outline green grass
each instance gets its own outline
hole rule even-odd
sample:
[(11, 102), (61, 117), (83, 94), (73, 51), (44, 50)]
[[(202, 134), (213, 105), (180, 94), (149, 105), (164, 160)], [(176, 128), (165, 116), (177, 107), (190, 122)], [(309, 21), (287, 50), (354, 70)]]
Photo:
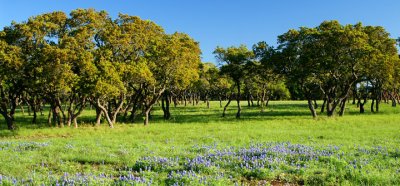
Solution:
[[(209, 110), (203, 102), (196, 106), (185, 106), (171, 107), (172, 119), (167, 121), (162, 120), (162, 112), (156, 107), (149, 127), (143, 126), (141, 121), (137, 123), (120, 123), (110, 130), (105, 123), (98, 127), (93, 127), (94, 111), (87, 110), (81, 115), (79, 128), (48, 128), (45, 123), (47, 112), (39, 118), (40, 124), (29, 124), (30, 116), (17, 112), (16, 120), (19, 130), (12, 132), (5, 129), (5, 123), (1, 119), (0, 140), (0, 175), (4, 176), (2, 184), (12, 184), (12, 178), (18, 179), (17, 185), (23, 178), (27, 184), (53, 184), (66, 178), (75, 179), (75, 183), (79, 182), (79, 176), (71, 176), (81, 173), (87, 176), (90, 181), (80, 183), (101, 184), (119, 184), (130, 183), (117, 178), (122, 175), (131, 175), (152, 180), (152, 184), (161, 185), (170, 185), (177, 183), (188, 185), (204, 184), (219, 185), (231, 185), (235, 183), (254, 185), (266, 183), (273, 184), (291, 183), (295, 184), (324, 185), (400, 185), (400, 179), (400, 108), (394, 108), (387, 104), (381, 104), (381, 113), (369, 113), (369, 105), (365, 106), (367, 113), (360, 115), (355, 105), (348, 104), (345, 116), (329, 118), (322, 114), (315, 120), (311, 118), (305, 101), (272, 101), (263, 114), (258, 107), (249, 107), (243, 102), (242, 119), (235, 119), (236, 105), (232, 104), (225, 118), (221, 117), (222, 109), (217, 102), (212, 102)], [(222, 149), (254, 157), (259, 157), (261, 152), (253, 152), (253, 146), (263, 149), (276, 149), (263, 154), (285, 161), (265, 165), (261, 168), (250, 168), (240, 165), (242, 160), (227, 161), (228, 156), (214, 157), (215, 153)], [(214, 164), (209, 167), (201, 164), (194, 167), (188, 167), (186, 158), (194, 158), (198, 156), (205, 157)], [(290, 149), (298, 152), (301, 148), (312, 149), (309, 153), (316, 153), (316, 155), (277, 153), (276, 148)], [(142, 159), (146, 157), (180, 158), (177, 161), (173, 160), (165, 167), (151, 159)], [(182, 176), (180, 171), (194, 171), (196, 176)], [(102, 173), (113, 177), (98, 178)], [(315, 158), (305, 161), (303, 156)], [(95, 179), (89, 175), (98, 175)], [(329, 156), (323, 153), (330, 151)], [(202, 183), (203, 178), (208, 181)], [(143, 170), (149, 167), (153, 169)], [(32, 182), (26, 182), (31, 178)]]

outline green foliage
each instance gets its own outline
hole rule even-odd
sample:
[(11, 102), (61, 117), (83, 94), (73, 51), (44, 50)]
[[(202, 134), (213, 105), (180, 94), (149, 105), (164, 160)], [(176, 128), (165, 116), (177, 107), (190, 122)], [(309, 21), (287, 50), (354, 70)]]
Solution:
[[(60, 125), (66, 124), (70, 125), (73, 119), (77, 128), (76, 118), (86, 106), (88, 102), (100, 110), (99, 117), (105, 116), (111, 127), (123, 105), (127, 105), (125, 109), (145, 105), (147, 110), (153, 106), (167, 87), (174, 87), (178, 89), (184, 89), (198, 79), (198, 66), (200, 62), (200, 49), (198, 43), (184, 33), (165, 34), (163, 28), (151, 21), (143, 20), (138, 17), (121, 14), (113, 21), (105, 11), (99, 12), (93, 9), (79, 9), (71, 11), (69, 18), (64, 12), (53, 12), (31, 17), (28, 21), (20, 23), (13, 23), (1, 32), (1, 63), (5, 65), (0, 70), (8, 73), (2, 75), (1, 81), (17, 77), (19, 90), (14, 97), (29, 105), (36, 112), (40, 106), (45, 102), (51, 105), (53, 121)], [(9, 70), (8, 68), (16, 69), (18, 64), (18, 72)], [(125, 100), (126, 96), (136, 101)], [(64, 102), (68, 107), (61, 107)], [(48, 119), (51, 126), (52, 120)]]
[(240, 82), (243, 78), (245, 74), (245, 65), (250, 62), (253, 56), (254, 55), (252, 51), (248, 50), (246, 46), (245, 45), (241, 45), (238, 47), (229, 47), (225, 49), (220, 47), (217, 47), (214, 52), (214, 55), (215, 53), (217, 59), (222, 63), (220, 64), (224, 64), (221, 68), (221, 73), (230, 76), (235, 82), (236, 83)]
[(364, 26), (360, 23), (353, 25), (342, 25), (335, 21), (325, 21), (315, 28), (310, 28), (302, 27), (297, 30), (290, 30), (286, 33), (278, 37), (279, 43), (279, 53), (281, 61), (277, 63), (278, 71), (286, 75), (289, 81), (299, 88), (308, 100), (319, 99), (321, 92), (327, 101), (327, 111), (328, 115), (333, 115), (334, 110), (339, 104), (343, 105), (349, 94), (353, 86), (360, 81), (370, 81), (374, 86), (376, 91), (374, 99), (378, 100), (383, 89), (384, 84), (387, 85), (392, 83), (393, 71), (393, 65), (398, 63), (398, 58), (393, 40), (389, 38), (389, 34), (381, 27)]

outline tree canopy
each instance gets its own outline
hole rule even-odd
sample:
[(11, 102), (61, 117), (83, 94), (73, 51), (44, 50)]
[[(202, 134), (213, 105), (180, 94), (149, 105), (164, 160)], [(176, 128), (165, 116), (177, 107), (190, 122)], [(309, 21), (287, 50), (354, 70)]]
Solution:
[(42, 113), (44, 105), (49, 106), (48, 125), (61, 127), (65, 125), (78, 127), (77, 119), (86, 107), (93, 107), (96, 111), (96, 125), (100, 124), (104, 119), (112, 129), (116, 122), (135, 122), (139, 116), (143, 116), (145, 126), (150, 122), (152, 108), (160, 102), (166, 120), (171, 118), (169, 107), (172, 102), (176, 105), (198, 104), (200, 100), (204, 100), (209, 108), (209, 100), (219, 100), (222, 108), (222, 100), (228, 100), (223, 112), (223, 116), (232, 99), (236, 98), (237, 104), (236, 119), (241, 117), (241, 100), (247, 100), (248, 107), (258, 105), (263, 113), (270, 99), (305, 99), (313, 117), (317, 117), (316, 100), (320, 99), (324, 100), (321, 113), (326, 110), (328, 116), (333, 116), (338, 109), (341, 117), (344, 113), (346, 102), (351, 96), (358, 101), (360, 112), (364, 112), (363, 106), (367, 98), (372, 100), (371, 111), (378, 112), (380, 101), (389, 97), (395, 106), (399, 87), (400, 73), (396, 42), (382, 26), (365, 26), (360, 23), (346, 25), (342, 25), (337, 21), (326, 21), (314, 28), (303, 27), (290, 30), (278, 37), (278, 47), (273, 47), (262, 41), (253, 45), (251, 49), (244, 45), (227, 47), (217, 47), (214, 52), (218, 64), (201, 62), (199, 43), (185, 33), (177, 32), (167, 35), (162, 27), (151, 21), (135, 16), (119, 14), (116, 19), (111, 18), (107, 12), (90, 9), (77, 9), (67, 14), (58, 11), (34, 16), (21, 23), (14, 22), (0, 31), (0, 112), (6, 122), (9, 129), (15, 129), (14, 115), (18, 106), (26, 105), (33, 113), (32, 122), (36, 124), (37, 112)]

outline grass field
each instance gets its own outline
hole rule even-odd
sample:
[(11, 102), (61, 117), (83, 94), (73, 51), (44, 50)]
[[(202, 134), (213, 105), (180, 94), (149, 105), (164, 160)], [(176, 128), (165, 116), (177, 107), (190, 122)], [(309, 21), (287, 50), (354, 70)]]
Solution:
[(0, 140), (0, 183), (4, 185), (50, 185), (69, 185), (73, 184), (94, 185), (234, 185), (282, 185), (286, 183), (297, 185), (400, 185), (400, 108), (394, 108), (387, 104), (381, 104), (381, 113), (371, 113), (359, 114), (355, 105), (349, 104), (344, 117), (327, 118), (324, 114), (313, 120), (304, 101), (273, 101), (262, 114), (257, 107), (247, 107), (243, 102), (243, 112), (242, 119), (235, 119), (235, 104), (230, 107), (226, 118), (221, 117), (222, 109), (217, 102), (213, 102), (208, 110), (204, 103), (194, 106), (171, 108), (173, 118), (165, 122), (162, 118), (162, 112), (156, 108), (149, 126), (145, 127), (141, 122), (134, 124), (117, 124), (114, 129), (109, 129), (106, 123), (98, 127), (93, 127), (94, 111), (86, 110), (80, 119), (81, 123), (79, 128), (48, 128), (45, 123), (47, 113), (39, 118), (42, 124), (36, 125), (29, 124), (30, 116), (17, 113), (16, 120), (19, 129), (14, 132), (5, 130), (5, 123), (1, 119)]

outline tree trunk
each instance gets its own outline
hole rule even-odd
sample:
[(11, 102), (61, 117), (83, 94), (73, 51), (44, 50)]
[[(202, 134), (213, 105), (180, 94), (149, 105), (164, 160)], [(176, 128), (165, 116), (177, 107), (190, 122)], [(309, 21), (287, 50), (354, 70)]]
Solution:
[(239, 119), (241, 115), (241, 109), (240, 100), (241, 96), (240, 91), (240, 82), (237, 82), (237, 88), (238, 92), (237, 97), (237, 109), (238, 109), (237, 111), (236, 118)]
[(44, 115), (43, 110), (44, 112), (44, 105), (41, 104), (44, 104), (40, 101), (39, 100), (38, 106), (41, 116), (43, 116)]
[(147, 108), (149, 109), (146, 109), (144, 113), (145, 115), (144, 125), (147, 126), (149, 122), (149, 115), (151, 108)]
[(96, 107), (96, 124), (98, 127), (101, 123), (102, 112), (101, 109)]
[(134, 97), (132, 105), (131, 112), (129, 119), (129, 121), (134, 122), (135, 122), (136, 116), (137, 114), (136, 113), (139, 108), (140, 110), (140, 106), (143, 100), (143, 94), (141, 92), (137, 91), (136, 92), (135, 97)]
[(123, 109), (123, 114), (124, 112), (123, 117), (123, 121), (126, 123), (128, 120), (128, 114), (130, 109), (131, 111), (131, 107), (132, 106), (128, 105), (124, 108), (126, 109)]
[(119, 102), (113, 114), (111, 115), (112, 119), (112, 123), (115, 124), (119, 113), (120, 111), (123, 106), (125, 98), (125, 94), (121, 95), (120, 94)]
[(8, 129), (10, 130), (14, 130), (15, 129), (14, 120), (13, 118), (8, 116), (9, 117), (5, 117)]
[(207, 108), (209, 109), (210, 108), (210, 104), (208, 96), (208, 94), (206, 94), (205, 101), (206, 99)]
[(148, 101), (145, 101), (144, 104), (144, 112), (145, 116), (144, 123), (145, 126), (148, 125), (150, 114), (150, 112), (153, 106), (159, 99), (163, 94), (165, 90), (165, 88), (163, 88), (155, 95), (153, 95), (152, 99)]
[(66, 124), (66, 115), (64, 111), (65, 110), (65, 106), (63, 110), (61, 99), (60, 101), (60, 98), (58, 98), (54, 101), (56, 102), (55, 106), (56, 105), (58, 116), (57, 116), (59, 121), (59, 125), (60, 127), (64, 127), (64, 124)]
[(25, 115), (24, 108), (23, 104), (21, 102), (20, 106), (20, 110), (21, 108), (22, 115)]
[(347, 98), (345, 98), (341, 101), (340, 108), (339, 116), (343, 116), (345, 111), (346, 106)]
[[(264, 112), (265, 104), (265, 102), (266, 92), (264, 88), (263, 89), (260, 102), (261, 102), (261, 112)], [(258, 102), (257, 104), (259, 104)]]
[(252, 106), (251, 105), (250, 100), (250, 94), (247, 95), (247, 99), (248, 107)]
[(314, 108), (317, 109), (318, 109), (318, 105), (316, 99), (313, 100), (314, 104)]
[(224, 107), (224, 108), (223, 112), (222, 117), (225, 117), (225, 115), (227, 108), (229, 105), (232, 99), (232, 93), (231, 96), (230, 95), (227, 103)]
[(379, 97), (376, 101), (375, 105), (376, 111), (377, 112), (379, 112), (379, 105), (381, 101), (381, 100)]
[(357, 90), (357, 85), (358, 84), (354, 83), (353, 92), (353, 99), (352, 103), (353, 105), (356, 104), (356, 100)]
[(220, 108), (222, 108), (222, 100), (221, 96), (219, 96), (219, 100)]
[(321, 106), (321, 111), (319, 112), (324, 113), (326, 105), (327, 100), (328, 99), (324, 98), (323, 103)]
[(329, 97), (327, 100), (326, 107), (327, 115), (328, 117), (332, 117), (334, 113), (334, 109), (332, 104), (329, 100)]
[(360, 110), (360, 113), (365, 113), (364, 104), (360, 104), (360, 108), (359, 106)]
[(75, 117), (73, 118), (74, 128), (78, 128), (77, 119), (77, 117)]
[(97, 97), (96, 107), (100, 108), (109, 125), (110, 128), (114, 128), (113, 124), (114, 124), (108, 113), (107, 109), (100, 103), (100, 99), (98, 98)]
[(171, 117), (170, 108), (171, 99), (169, 99), (170, 97), (170, 95), (168, 91), (165, 92), (167, 92), (166, 97), (166, 112), (167, 116), (166, 114), (166, 118), (168, 121)]
[(167, 119), (167, 115), (165, 105), (165, 100), (166, 102), (165, 97), (165, 92), (164, 95), (161, 100), (161, 107), (163, 111), (163, 117), (165, 121)]
[(58, 116), (59, 116), (57, 111), (57, 107), (53, 104), (55, 103), (51, 103), (51, 106), (50, 106), (52, 114), (52, 123), (54, 123), (56, 127), (60, 127), (60, 121)]
[[(76, 128), (78, 127), (77, 120), (78, 116), (80, 116), (80, 115), (84, 109), (86, 105), (86, 101), (84, 100), (87, 98), (82, 98), (81, 102), (77, 104), (75, 104), (74, 108), (72, 107), (74, 104), (70, 104), (69, 108), (68, 109), (69, 116), (68, 117), (68, 124), (69, 128), (71, 126), (71, 122), (73, 122), (74, 126), (74, 128)], [(76, 111), (75, 113), (76, 109), (78, 109), (77, 112)], [(71, 101), (72, 103), (72, 100)]]
[(371, 112), (375, 112), (374, 109), (374, 105), (375, 107), (374, 103), (375, 105), (375, 99), (372, 99), (371, 106)]
[(31, 106), (27, 101), (27, 108), (28, 116), (31, 116)]
[(51, 118), (52, 114), (52, 109), (49, 109), (48, 120), (48, 124), (50, 128), (52, 126), (52, 122)]
[(359, 102), (360, 113), (365, 113), (365, 111), (364, 106), (367, 100), (365, 97), (362, 103), (360, 99), (359, 99), (358, 103)]
[(138, 108), (136, 104), (133, 104), (133, 106), (131, 110), (131, 113), (129, 117), (129, 121), (134, 122), (135, 122), (137, 109)]
[(176, 96), (172, 97), (171, 95), (171, 100), (172, 100), (174, 104), (174, 108), (176, 108), (178, 104), (178, 101)]
[(166, 90), (163, 94), (161, 101), (162, 108), (164, 115), (164, 119), (166, 120), (170, 119), (171, 116), (170, 111), (170, 105), (169, 92), (167, 91)]
[(314, 118), (318, 117), (317, 116), (317, 114), (313, 104), (313, 101), (310, 99), (308, 99), (308, 106), (313, 117)]
[(3, 110), (5, 109), (2, 105), (3, 109), (1, 112), (1, 114), (4, 118), (6, 122), (7, 126), (8, 129), (10, 130), (14, 130), (15, 128), (13, 115), (9, 115), (11, 114), (7, 113), (7, 110)]
[(195, 99), (196, 97), (196, 105), (198, 105), (200, 101), (200, 94), (198, 95), (196, 95)]
[(72, 114), (73, 101), (71, 98), (70, 101), (67, 111), (67, 126), (70, 127), (72, 122), (72, 118), (73, 112)]
[(266, 100), (265, 107), (268, 107), (270, 99), (269, 95), (268, 97), (267, 95)]
[(394, 95), (392, 94), (390, 94), (390, 96), (392, 100), (392, 107), (396, 107), (397, 103), (397, 101)]
[(327, 116), (330, 117), (332, 117), (334, 114), (337, 106), (341, 103), (342, 103), (343, 100), (347, 98), (348, 97), (344, 97), (339, 99), (334, 99), (328, 96), (327, 99), (326, 108), (327, 112)]
[(37, 120), (37, 114), (36, 110), (33, 110), (33, 114), (32, 123), (35, 124), (36, 124)]
[(69, 109), (67, 116), (67, 126), (70, 127), (72, 122), (72, 114), (70, 110)]

